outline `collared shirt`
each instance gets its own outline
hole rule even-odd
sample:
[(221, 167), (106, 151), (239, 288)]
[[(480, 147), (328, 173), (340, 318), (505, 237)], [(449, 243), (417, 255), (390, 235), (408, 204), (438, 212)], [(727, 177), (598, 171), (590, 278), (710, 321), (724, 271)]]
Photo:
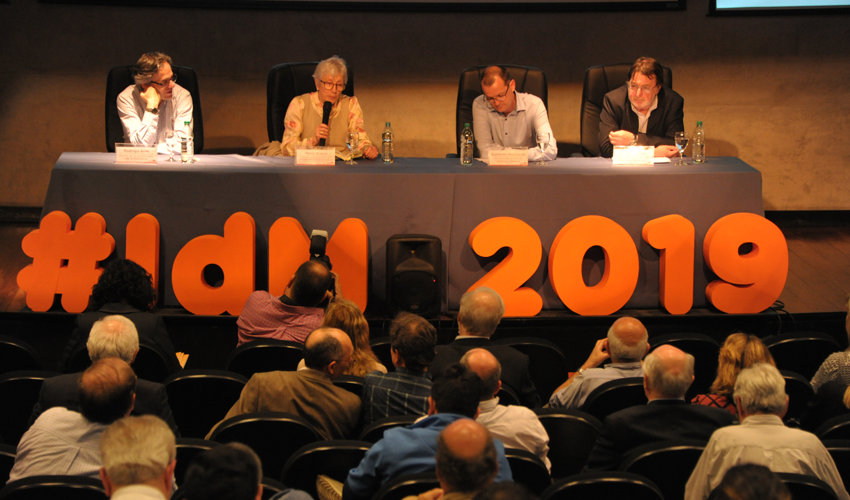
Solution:
[[(285, 156), (295, 156), (297, 148), (314, 149), (312, 140), (316, 130), (308, 131), (303, 130), (303, 117), (305, 112), (318, 114), (321, 118), (323, 114), (323, 103), (319, 103), (318, 92), (311, 92), (306, 100), (303, 96), (297, 96), (291, 101), (284, 118), (284, 131), (281, 141), (281, 149)], [(358, 134), (358, 143), (354, 156), (362, 156), (362, 152), (373, 144), (365, 132), (363, 114), (357, 98), (352, 96), (349, 101), (348, 132)], [(335, 118), (340, 112), (340, 99), (332, 107), (330, 118)]]
[(372, 373), (365, 376), (362, 397), (362, 421), (364, 426), (368, 425), (378, 419), (390, 416), (413, 415), (426, 415), (429, 407), (428, 401), (431, 391), (432, 382), (431, 377), (427, 372), (411, 370), (405, 367), (397, 367), (394, 373)]
[(657, 94), (653, 99), (653, 100), (649, 109), (645, 114), (641, 113), (630, 101), (632, 111), (634, 111), (638, 118), (639, 123), (638, 132), (646, 134), (647, 124), (650, 116), (653, 110), (657, 109), (658, 103), (658, 99)]
[(22, 437), (18, 445), (14, 466), (10, 473), (9, 482), (22, 478), (39, 475), (76, 475), (99, 479), (99, 471), (101, 464), (99, 445), (101, 435), (107, 426), (102, 424), (89, 422), (82, 414), (58, 406), (45, 411)]
[[(494, 149), (504, 149), (508, 147), (528, 147), (528, 161), (541, 159), (554, 160), (557, 156), (557, 143), (549, 123), (548, 114), (542, 100), (531, 94), (516, 92), (516, 108), (506, 116), (495, 110), (483, 94), (476, 98), (473, 103), (473, 123), (475, 144), (482, 158), (488, 158), (488, 151)], [(542, 154), (537, 148), (536, 136), (538, 132), (548, 134), (549, 142)]]
[(727, 470), (736, 465), (747, 463), (766, 466), (775, 473), (785, 472), (803, 474), (817, 477), (831, 486), (840, 500), (850, 499), (832, 458), (821, 442), (815, 435), (805, 431), (786, 427), (777, 415), (753, 415), (745, 418), (740, 425), (721, 428), (714, 432), (686, 485), (685, 500), (704, 500), (722, 480)]
[(549, 407), (556, 408), (576, 409), (583, 405), (588, 395), (596, 388), (608, 381), (634, 377), (643, 377), (643, 369), (640, 361), (631, 363), (612, 363), (601, 368), (592, 368), (576, 375), (570, 385), (553, 395), (549, 402)]
[(845, 351), (834, 353), (827, 357), (812, 379), (811, 384), (816, 393), (823, 384), (832, 381), (837, 381), (846, 384), (850, 384), (850, 352)]
[(238, 331), (238, 346), (246, 342), (259, 339), (275, 339), (293, 341), (304, 343), (308, 334), (320, 326), (324, 316), (324, 309), (315, 307), (293, 306), (285, 304), (278, 298), (266, 291), (259, 290), (252, 293), (247, 300), (237, 321)]
[[(166, 143), (168, 135), (172, 134), (176, 137), (181, 133), (192, 133), (193, 102), (190, 92), (176, 84), (172, 93), (172, 99), (160, 101), (158, 114), (146, 112), (147, 104), (141, 97), (141, 92), (135, 85), (131, 85), (119, 94), (117, 101), (117, 106), (123, 129), (125, 141), (135, 145), (152, 146), (157, 145), (157, 153), (166, 154), (170, 153)], [(184, 126), (186, 121), (190, 122), (188, 129)], [(175, 139), (175, 144), (179, 144), (179, 140)]]
[(166, 500), (162, 493), (157, 489), (147, 485), (140, 485), (131, 485), (122, 487), (114, 491), (111, 497), (111, 500)]
[(480, 413), (476, 421), (488, 429), (494, 438), (499, 439), (507, 448), (522, 449), (535, 454), (545, 463), (547, 469), (551, 469), (551, 464), (547, 456), (549, 436), (536, 414), (531, 410), (522, 406), (504, 406), (498, 404), (500, 398), (494, 398), (479, 402)]

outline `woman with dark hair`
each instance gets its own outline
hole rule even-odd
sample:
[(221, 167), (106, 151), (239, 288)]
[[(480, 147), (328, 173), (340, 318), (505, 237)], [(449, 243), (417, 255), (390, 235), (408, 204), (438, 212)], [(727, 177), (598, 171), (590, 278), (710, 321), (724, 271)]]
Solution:
[(108, 264), (92, 289), (89, 311), (78, 315), (76, 321), (75, 329), (64, 351), (59, 367), (60, 371), (67, 373), (71, 369), (69, 365), (75, 352), (86, 345), (89, 333), (94, 323), (105, 316), (118, 314), (126, 317), (132, 321), (136, 327), (140, 343), (152, 348), (160, 353), (166, 361), (170, 372), (174, 373), (181, 369), (179, 362), (162, 318), (151, 312), (156, 302), (157, 296), (156, 291), (153, 287), (151, 275), (138, 264), (130, 260), (118, 259)]

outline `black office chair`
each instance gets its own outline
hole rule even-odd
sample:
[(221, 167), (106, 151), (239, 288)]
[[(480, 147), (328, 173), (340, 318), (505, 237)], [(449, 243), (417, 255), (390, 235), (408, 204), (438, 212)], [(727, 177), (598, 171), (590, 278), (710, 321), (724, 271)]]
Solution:
[(317, 442), (306, 445), (298, 450), (291, 456), (284, 466), (281, 481), (287, 487), (305, 491), (315, 498), (319, 498), (318, 492), (316, 488), (316, 479), (318, 475), (324, 475), (341, 482), (345, 481), (350, 470), (357, 467), (373, 443), (350, 440), (331, 440)]
[[(455, 137), (458, 157), (460, 153), (460, 145), (459, 138), (465, 123), (472, 125), (473, 121), (472, 109), (473, 101), (483, 93), (481, 87), (481, 76), (490, 65), (483, 66), (471, 66), (462, 71), (460, 78), (456, 110), (456, 130)], [(506, 68), (511, 78), (516, 81), (516, 91), (533, 94), (541, 99), (548, 110), (548, 88), (545, 73), (541, 70), (534, 67), (510, 65), (500, 65)], [(473, 157), (478, 158), (480, 154), (476, 146)]]
[(647, 398), (643, 388), (643, 377), (630, 377), (607, 382), (597, 387), (589, 394), (580, 410), (593, 415), (601, 421), (607, 416), (617, 411), (634, 406), (647, 404)]
[(792, 498), (796, 499), (815, 500), (837, 500), (838, 497), (830, 485), (816, 477), (808, 475), (792, 473), (781, 473), (775, 473), (785, 484), (791, 492)]
[(583, 469), (590, 455), (602, 426), (601, 422), (592, 415), (576, 410), (542, 408), (534, 410), (549, 436), (549, 450), (548, 457), (551, 463), (551, 477), (556, 478), (563, 478), (577, 474)]
[(28, 343), (15, 337), (4, 335), (0, 335), (0, 374), (14, 371), (29, 370), (43, 370), (44, 366), (37, 351)]
[(662, 492), (665, 499), (680, 499), (684, 497), (685, 486), (693, 471), (705, 447), (706, 442), (690, 440), (673, 440), (663, 442), (651, 443), (632, 449), (619, 467), (620, 471), (633, 473), (647, 478), (654, 482)]
[(824, 440), (822, 442), (825, 448), (828, 450), (845, 485), (850, 485), (850, 440)]
[[(284, 130), (284, 118), (289, 105), (293, 98), (303, 94), (316, 91), (315, 81), (312, 76), (318, 63), (316, 62), (290, 63), (280, 64), (273, 67), (269, 72), (267, 83), (267, 128), (269, 141), (281, 141)], [(351, 67), (347, 65), (348, 80), (342, 94), (352, 97), (354, 96), (354, 74)]]
[(542, 493), (539, 500), (605, 499), (654, 500), (663, 500), (664, 496), (656, 485), (651, 481), (639, 475), (619, 471), (617, 472), (597, 472), (574, 475), (557, 481)]
[(16, 446), (22, 436), (29, 428), (29, 420), (32, 414), (33, 408), (38, 401), (42, 384), (45, 379), (58, 375), (58, 373), (45, 371), (32, 371), (28, 370), (11, 372), (0, 375), (0, 401), (2, 401), (2, 410), (0, 410), (0, 428), (5, 444)]
[(688, 402), (699, 394), (707, 394), (717, 374), (718, 359), (720, 346), (712, 337), (698, 333), (674, 333), (650, 338), (649, 342), (653, 351), (662, 345), (671, 345), (695, 357), (694, 372), (694, 381), (691, 385), (685, 397)]
[(373, 352), (378, 358), (381, 363), (386, 367), (388, 372), (395, 372), (395, 367), (392, 362), (391, 347), (390, 337), (381, 337), (379, 338), (372, 338), (370, 341), (370, 346)]
[(797, 427), (804, 412), (807, 408), (810, 402), (814, 397), (814, 391), (811, 385), (807, 379), (796, 373), (780, 369), (780, 373), (783, 377), (785, 381), (785, 391), (789, 398), (789, 406), (784, 418), (785, 423), (793, 421)]
[[(581, 137), (581, 151), (584, 157), (600, 157), (598, 138), (601, 112), (603, 107), (605, 94), (625, 84), (628, 79), (628, 74), (632, 64), (615, 64), (589, 67), (586, 72), (582, 94), (580, 123)], [(672, 89), (672, 69), (662, 66), (664, 86)]]
[(176, 439), (176, 466), (174, 472), (177, 485), (183, 484), (186, 472), (192, 460), (197, 455), (201, 453), (215, 448), (221, 446), (219, 442), (202, 439), (181, 437)]
[(555, 390), (568, 378), (569, 372), (565, 356), (557, 345), (545, 339), (530, 337), (504, 338), (493, 342), (494, 345), (504, 345), (509, 346), (525, 354), (529, 359), (529, 375), (533, 382), (542, 402), (546, 403)]
[(850, 440), (850, 414), (845, 414), (830, 419), (825, 422), (814, 432), (817, 437), (823, 441), (828, 440)]
[(819, 332), (796, 332), (777, 335), (763, 339), (764, 343), (768, 348), (775, 361), (777, 368), (797, 373), (810, 381), (820, 366), (830, 354), (840, 351), (841, 347), (833, 337)]
[(273, 339), (263, 339), (244, 343), (233, 351), (227, 361), (226, 366), (227, 370), (249, 378), (255, 373), (275, 371), (295, 371), (303, 356), (303, 343)]
[(222, 420), (233, 405), (239, 398), (247, 380), (244, 376), (223, 370), (185, 370), (167, 378), (164, 383), (172, 413), (182, 436), (192, 438), (203, 438), (216, 423)]
[(396, 427), (405, 427), (414, 423), (421, 416), (417, 415), (405, 415), (403, 416), (391, 416), (380, 419), (373, 422), (364, 428), (358, 439), (365, 442), (374, 443), (383, 438), (383, 435), (386, 430)]
[[(133, 370), (138, 378), (154, 382), (161, 383), (172, 374), (168, 363), (161, 353), (151, 346), (144, 343), (139, 343), (139, 351), (132, 365)], [(68, 364), (68, 373), (80, 373), (92, 365), (86, 345), (83, 345), (72, 354), (71, 359)]]
[(0, 492), (0, 497), (4, 500), (43, 500), (47, 498), (55, 498), (65, 500), (104, 500), (108, 498), (104, 490), (102, 482), (98, 479), (80, 476), (64, 475), (43, 475), (39, 476), (32, 476), (20, 479), (7, 484)]
[(526, 450), (506, 448), (505, 453), (506, 458), (510, 466), (511, 472), (514, 482), (521, 484), (537, 496), (553, 483), (548, 470), (542, 460), (536, 455)]
[(440, 487), (439, 481), (434, 472), (423, 473), (403, 475), (393, 479), (385, 483), (372, 498), (372, 500), (401, 500), (408, 496), (416, 496), (427, 491)]
[(8, 482), (10, 472), (13, 468), (16, 456), (16, 447), (8, 444), (0, 444), (0, 488)]
[[(115, 152), (115, 143), (121, 143), (128, 142), (125, 138), (117, 107), (117, 101), (118, 95), (131, 85), (136, 84), (133, 77), (135, 70), (135, 65), (114, 67), (108, 73), (106, 90), (105, 107), (105, 124), (107, 152)], [(194, 69), (186, 67), (172, 65), (172, 71), (177, 77), (177, 83), (191, 93), (193, 104), (193, 130), (194, 150), (196, 154), (201, 153), (204, 146), (204, 132), (202, 110), (197, 76)]]

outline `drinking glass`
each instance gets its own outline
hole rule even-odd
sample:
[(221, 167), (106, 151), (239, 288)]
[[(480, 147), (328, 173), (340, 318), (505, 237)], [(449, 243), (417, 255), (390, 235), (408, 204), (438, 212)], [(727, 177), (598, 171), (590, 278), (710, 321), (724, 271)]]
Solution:
[(538, 145), (538, 148), (541, 153), (541, 159), (535, 164), (540, 165), (547, 165), (547, 163), (544, 156), (546, 147), (549, 144), (550, 134), (543, 132), (538, 132), (536, 135), (536, 141)]
[(174, 155), (176, 144), (176, 137), (173, 130), (166, 131), (166, 144), (169, 151), (169, 158), (165, 161), (170, 162), (175, 162), (178, 161), (174, 159)]
[(677, 132), (675, 135), (675, 144), (679, 151), (679, 161), (674, 165), (687, 165), (683, 160), (683, 152), (687, 145), (689, 140), (689, 135), (685, 132)]
[(349, 165), (355, 165), (358, 163), (354, 161), (353, 151), (356, 149), (358, 142), (358, 133), (348, 133), (346, 139), (346, 145), (350, 153), (350, 157), (346, 164)]

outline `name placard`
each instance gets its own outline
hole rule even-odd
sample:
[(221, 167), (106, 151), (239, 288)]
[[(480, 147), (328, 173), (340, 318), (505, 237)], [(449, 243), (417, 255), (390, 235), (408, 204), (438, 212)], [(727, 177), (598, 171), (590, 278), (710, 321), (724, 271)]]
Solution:
[(654, 150), (654, 146), (614, 146), (613, 161), (613, 165), (653, 165)]
[(115, 143), (116, 164), (157, 164), (157, 146), (139, 146), (128, 143)]
[(313, 149), (302, 148), (296, 149), (295, 165), (316, 166), (335, 166), (335, 148), (331, 147), (321, 147)]
[(527, 148), (510, 148), (512, 149), (494, 150), (489, 151), (489, 166), (527, 166), (528, 164)]

